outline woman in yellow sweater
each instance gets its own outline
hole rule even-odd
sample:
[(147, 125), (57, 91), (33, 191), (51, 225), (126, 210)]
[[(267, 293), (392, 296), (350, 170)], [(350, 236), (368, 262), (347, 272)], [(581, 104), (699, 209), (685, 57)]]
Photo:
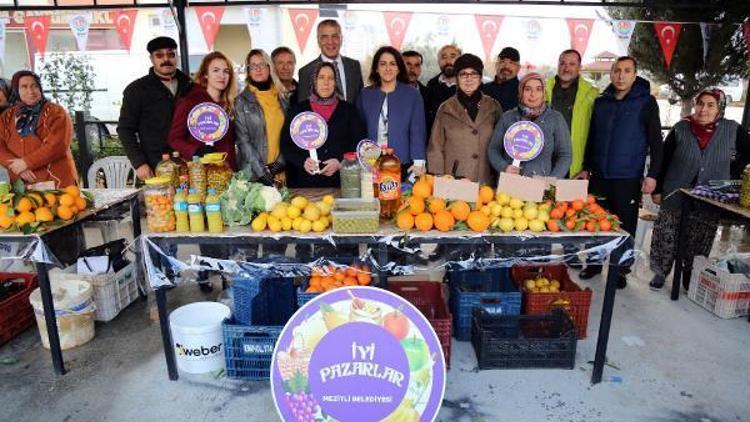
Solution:
[(238, 169), (247, 171), (251, 178), (270, 185), (276, 182), (283, 183), (284, 160), (280, 152), (279, 142), (286, 111), (289, 105), (285, 95), (286, 89), (276, 74), (270, 58), (266, 52), (260, 49), (253, 49), (248, 54), (245, 61), (247, 72), (246, 87), (235, 101), (234, 113), (235, 117), (237, 156)]

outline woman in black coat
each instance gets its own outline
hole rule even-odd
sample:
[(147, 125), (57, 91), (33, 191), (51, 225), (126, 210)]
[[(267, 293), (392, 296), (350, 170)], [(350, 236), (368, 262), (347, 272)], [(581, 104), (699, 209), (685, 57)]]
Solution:
[[(286, 172), (288, 188), (330, 187), (338, 188), (340, 184), (339, 172), (343, 155), (348, 152), (354, 152), (359, 141), (366, 136), (364, 125), (354, 105), (339, 99), (336, 93), (336, 69), (331, 63), (323, 62), (317, 66), (313, 76), (310, 98), (292, 106), (287, 116), (282, 131), (281, 146), (282, 154), (287, 162)], [(313, 111), (320, 115), (326, 120), (328, 127), (328, 136), (324, 145), (317, 149), (317, 153), (319, 162), (315, 162), (310, 156), (309, 152), (298, 147), (292, 140), (289, 130), (292, 121), (300, 112)]]

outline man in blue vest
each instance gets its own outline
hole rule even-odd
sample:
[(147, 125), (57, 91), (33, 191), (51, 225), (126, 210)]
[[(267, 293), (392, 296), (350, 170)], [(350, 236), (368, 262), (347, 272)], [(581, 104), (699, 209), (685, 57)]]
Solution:
[[(635, 237), (641, 193), (649, 194), (653, 192), (661, 168), (663, 145), (658, 105), (655, 98), (651, 95), (649, 82), (637, 75), (637, 62), (633, 57), (626, 56), (617, 58), (611, 69), (611, 83), (600, 97), (595, 100), (584, 161), (583, 169), (575, 178), (590, 178), (589, 191), (602, 199), (603, 206), (620, 218), (622, 228)], [(580, 274), (581, 279), (590, 279), (602, 271), (601, 265), (588, 265)], [(618, 282), (618, 288), (624, 288), (632, 259), (628, 259), (627, 268), (622, 267)], [(650, 166), (644, 177), (645, 163), (650, 154)]]

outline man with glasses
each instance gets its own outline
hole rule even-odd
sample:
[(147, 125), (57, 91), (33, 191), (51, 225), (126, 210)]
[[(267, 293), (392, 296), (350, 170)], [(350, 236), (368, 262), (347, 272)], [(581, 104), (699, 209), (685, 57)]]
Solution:
[(292, 50), (284, 45), (272, 50), (271, 57), (275, 71), (279, 79), (286, 89), (287, 91), (287, 97), (290, 101), (290, 105), (297, 102), (297, 97), (296, 92), (298, 87), (298, 83), (294, 78), (294, 73), (296, 65), (296, 58)]
[(320, 62), (333, 63), (337, 70), (336, 75), (336, 94), (341, 99), (354, 104), (363, 86), (361, 67), (358, 61), (341, 55), (340, 51), (343, 39), (341, 28), (338, 22), (332, 19), (327, 19), (320, 22), (317, 27), (317, 41), (321, 52), (320, 56), (300, 69), (299, 74), (299, 86), (297, 90), (298, 102), (304, 101), (309, 98), (310, 94), (312, 74)]
[(166, 140), (171, 126), (176, 100), (188, 92), (191, 85), (189, 77), (176, 68), (177, 58), (177, 44), (171, 37), (157, 37), (146, 45), (152, 65), (147, 75), (136, 80), (127, 86), (123, 93), (123, 99), (118, 123), (117, 132), (138, 179), (143, 180), (153, 176), (155, 167), (161, 159), (162, 154), (169, 150)]
[(424, 98), (425, 108), (427, 115), (427, 125), (428, 131), (431, 130), (438, 109), (442, 103), (451, 97), (456, 93), (456, 73), (454, 69), (454, 64), (456, 60), (462, 53), (456, 45), (448, 45), (442, 46), (438, 52), (438, 64), (441, 71), (440, 73), (428, 81)]
[(510, 47), (505, 47), (499, 54), (495, 65), (496, 73), (495, 79), (491, 82), (485, 83), (482, 87), (482, 91), (499, 102), (503, 110), (509, 110), (518, 106), (518, 90), (519, 82), (518, 75), (520, 68), (520, 54), (517, 49)]

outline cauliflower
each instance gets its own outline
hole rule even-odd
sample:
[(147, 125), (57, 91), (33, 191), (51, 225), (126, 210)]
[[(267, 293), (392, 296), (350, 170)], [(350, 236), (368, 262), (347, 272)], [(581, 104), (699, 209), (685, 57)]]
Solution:
[(282, 197), (280, 192), (274, 187), (266, 186), (261, 186), (259, 195), (255, 197), (253, 204), (253, 209), (257, 211), (264, 211), (268, 212), (272, 210), (275, 206), (277, 204), (282, 201)]

